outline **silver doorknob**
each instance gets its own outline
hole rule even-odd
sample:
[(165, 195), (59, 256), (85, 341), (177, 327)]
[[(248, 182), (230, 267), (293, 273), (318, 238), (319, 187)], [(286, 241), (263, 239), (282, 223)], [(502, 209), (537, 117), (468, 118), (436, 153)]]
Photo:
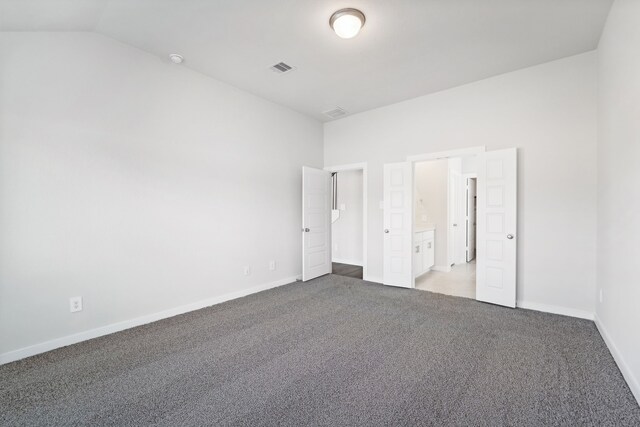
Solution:
[(507, 234), (507, 239), (511, 239), (510, 240), (514, 238), (515, 237), (511, 234)]
[(389, 233), (389, 231), (390, 230), (386, 229), (385, 228), (384, 233)]

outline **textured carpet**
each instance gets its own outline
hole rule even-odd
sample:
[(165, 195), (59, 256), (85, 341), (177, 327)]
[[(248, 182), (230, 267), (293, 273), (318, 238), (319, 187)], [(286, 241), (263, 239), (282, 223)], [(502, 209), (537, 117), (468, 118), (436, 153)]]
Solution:
[(303, 283), (296, 283), (5, 365), (0, 367), (0, 425), (291, 425), (459, 425), (470, 426), (525, 425), (593, 425), (640, 426), (640, 410), (592, 322), (520, 309), (513, 310), (417, 290), (394, 289), (334, 275)]

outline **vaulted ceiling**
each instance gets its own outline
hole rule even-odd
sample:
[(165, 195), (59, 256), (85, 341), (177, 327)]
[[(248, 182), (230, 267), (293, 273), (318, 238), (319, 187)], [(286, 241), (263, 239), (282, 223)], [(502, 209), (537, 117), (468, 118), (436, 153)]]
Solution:
[[(330, 119), (321, 113), (340, 106), (352, 114), (489, 77), (595, 49), (613, 0), (321, 0), (0, 0), (0, 31), (94, 31), (167, 59), (169, 53), (179, 53), (185, 57), (184, 66), (324, 121)], [(328, 25), (330, 14), (343, 7), (356, 7), (366, 14), (366, 23), (358, 37), (347, 40), (338, 38)], [(283, 74), (274, 73), (269, 67), (281, 61), (294, 66), (296, 70)]]

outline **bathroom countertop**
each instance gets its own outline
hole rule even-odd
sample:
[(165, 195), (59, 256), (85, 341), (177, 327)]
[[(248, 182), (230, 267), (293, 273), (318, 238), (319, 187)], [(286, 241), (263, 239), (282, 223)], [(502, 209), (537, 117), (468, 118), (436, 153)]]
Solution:
[(435, 225), (431, 224), (426, 224), (428, 225), (420, 225), (416, 226), (414, 231), (415, 233), (427, 231), (434, 231), (435, 229)]

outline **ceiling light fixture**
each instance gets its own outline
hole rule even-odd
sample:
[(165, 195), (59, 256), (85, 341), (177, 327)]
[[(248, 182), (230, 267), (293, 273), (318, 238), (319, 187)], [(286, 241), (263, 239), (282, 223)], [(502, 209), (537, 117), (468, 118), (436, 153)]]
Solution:
[(346, 8), (337, 11), (332, 15), (329, 22), (331, 27), (339, 37), (346, 39), (354, 38), (365, 24), (365, 15), (359, 10), (351, 8)]
[(184, 60), (183, 56), (182, 56), (178, 54), (170, 54), (169, 57), (172, 62), (176, 64), (181, 64)]

